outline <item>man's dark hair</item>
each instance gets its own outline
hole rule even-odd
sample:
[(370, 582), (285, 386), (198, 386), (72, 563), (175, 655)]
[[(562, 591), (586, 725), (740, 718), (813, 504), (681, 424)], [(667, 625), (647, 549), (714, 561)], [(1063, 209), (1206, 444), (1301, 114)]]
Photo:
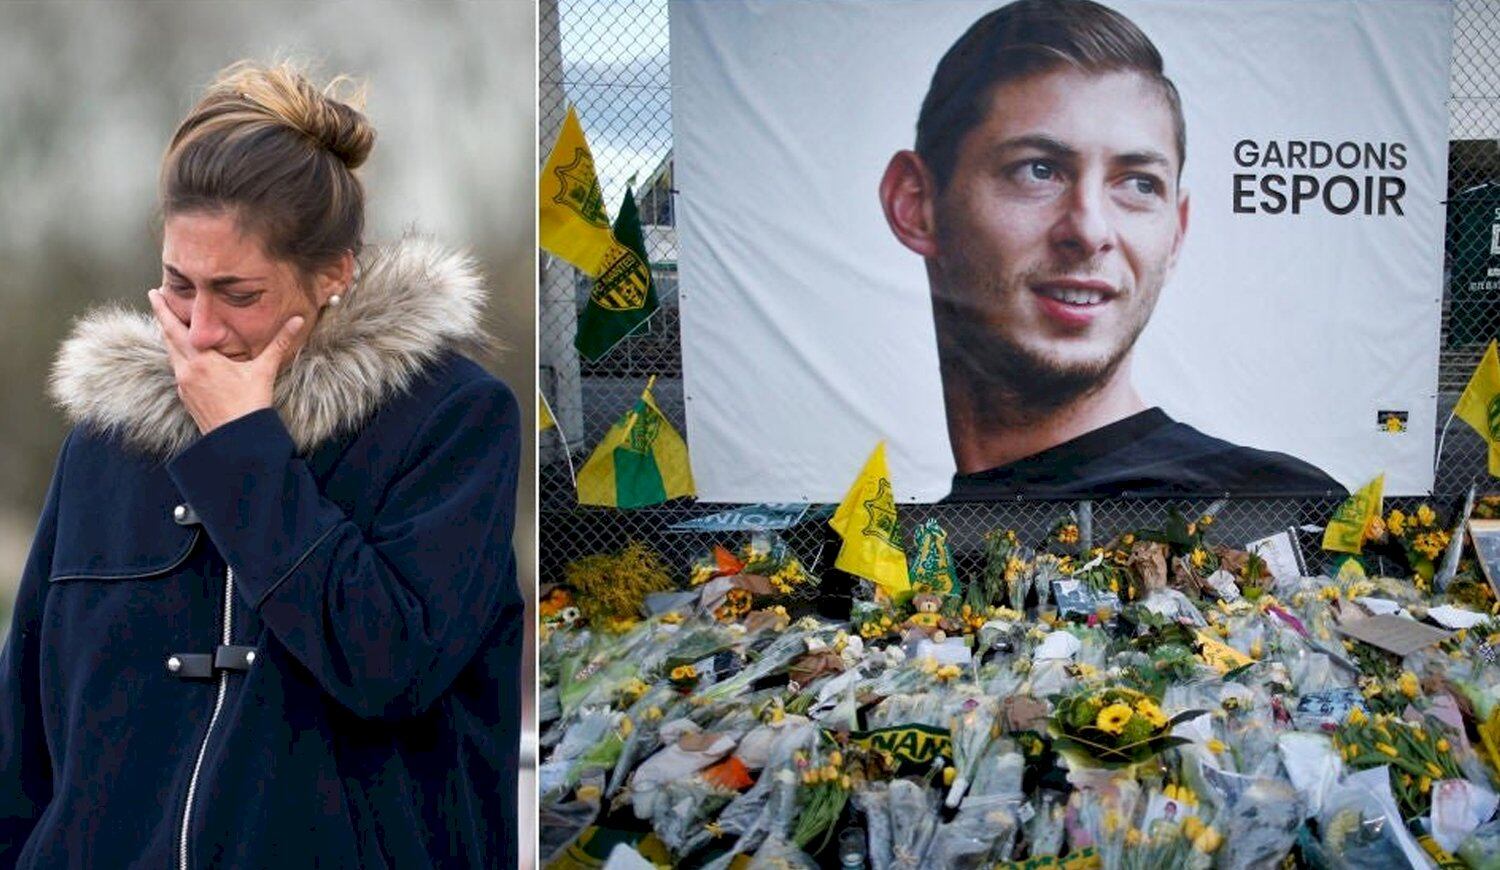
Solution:
[(919, 114), (915, 149), (934, 175), (939, 191), (945, 188), (956, 163), (958, 148), (964, 134), (982, 122), (988, 108), (989, 97), (996, 86), (1066, 65), (1086, 73), (1137, 72), (1159, 85), (1173, 117), (1180, 172), (1185, 158), (1186, 134), (1180, 99), (1175, 85), (1164, 74), (1162, 57), (1150, 39), (1127, 17), (1092, 0), (1018, 0), (989, 13), (974, 23), (940, 60)]

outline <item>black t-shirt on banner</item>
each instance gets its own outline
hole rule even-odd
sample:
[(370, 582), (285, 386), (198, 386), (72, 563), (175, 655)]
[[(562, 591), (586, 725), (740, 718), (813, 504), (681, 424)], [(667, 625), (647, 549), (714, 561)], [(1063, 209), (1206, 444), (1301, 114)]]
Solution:
[(990, 501), (1022, 497), (1043, 499), (1097, 496), (1151, 497), (1242, 496), (1309, 498), (1347, 495), (1346, 489), (1315, 466), (1285, 454), (1239, 446), (1205, 434), (1171, 418), (1159, 408), (1150, 408), (1008, 465), (955, 477), (948, 502)]

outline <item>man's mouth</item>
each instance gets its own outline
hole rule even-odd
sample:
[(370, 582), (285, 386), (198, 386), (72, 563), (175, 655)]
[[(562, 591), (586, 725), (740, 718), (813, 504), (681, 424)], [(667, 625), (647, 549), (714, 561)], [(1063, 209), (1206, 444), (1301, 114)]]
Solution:
[(1104, 306), (1120, 294), (1109, 282), (1095, 280), (1059, 279), (1032, 284), (1031, 288), (1040, 300), (1040, 308), (1049, 321), (1066, 330), (1072, 331), (1088, 327), (1103, 310)]
[(1045, 297), (1068, 305), (1087, 306), (1097, 305), (1107, 301), (1117, 295), (1115, 290), (1106, 282), (1098, 281), (1082, 281), (1066, 280), (1038, 284), (1033, 286), (1034, 291)]

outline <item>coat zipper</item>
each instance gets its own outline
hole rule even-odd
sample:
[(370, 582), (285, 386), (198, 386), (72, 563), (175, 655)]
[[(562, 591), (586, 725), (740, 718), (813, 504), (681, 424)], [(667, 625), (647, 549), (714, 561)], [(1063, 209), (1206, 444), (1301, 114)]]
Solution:
[[(198, 783), (207, 748), (223, 706), (227, 692), (228, 670), (220, 670), (215, 701), (211, 716), (198, 751), (189, 784), (183, 811), (179, 845), (179, 870), (189, 870), (189, 831)], [(228, 647), (232, 641), (233, 603), (233, 570), (226, 565), (223, 617), (222, 644)]]

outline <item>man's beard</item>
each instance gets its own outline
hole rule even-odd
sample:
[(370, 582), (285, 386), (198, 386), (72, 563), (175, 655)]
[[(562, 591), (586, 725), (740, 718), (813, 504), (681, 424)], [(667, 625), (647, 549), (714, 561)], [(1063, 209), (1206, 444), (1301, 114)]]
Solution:
[[(983, 303), (934, 297), (934, 310), (940, 365), (946, 391), (957, 389), (969, 396), (968, 406), (985, 422), (1012, 426), (1033, 423), (1104, 388), (1125, 360), (1146, 323), (1146, 317), (1102, 357), (1069, 363), (996, 334), (990, 327), (982, 309)], [(1017, 292), (1030, 293), (1023, 282)], [(985, 294), (977, 294), (982, 298), (996, 298)]]

